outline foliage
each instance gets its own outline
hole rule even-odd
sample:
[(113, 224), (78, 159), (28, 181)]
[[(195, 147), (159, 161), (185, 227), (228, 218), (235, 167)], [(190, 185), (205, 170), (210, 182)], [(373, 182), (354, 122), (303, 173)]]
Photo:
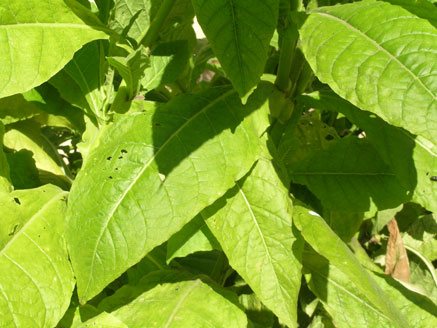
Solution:
[[(437, 327), (437, 98), (437, 5), (429, 0), (344, 1), (328, 0), (9, 0), (0, 4), (0, 327), (118, 327), (257, 327), (261, 328), (296, 327)], [(196, 37), (193, 22), (199, 23), (207, 38)], [(406, 279), (389, 275), (398, 264)], [(388, 222), (399, 228), (387, 230)]]

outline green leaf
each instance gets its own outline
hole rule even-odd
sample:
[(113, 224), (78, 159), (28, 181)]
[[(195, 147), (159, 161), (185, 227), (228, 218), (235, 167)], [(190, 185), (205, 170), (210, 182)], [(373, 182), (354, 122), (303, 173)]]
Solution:
[(319, 79), (330, 86), (339, 95), (361, 108), (375, 113), (392, 125), (403, 127), (414, 134), (422, 136), (437, 144), (437, 103), (436, 99), (437, 89), (435, 78), (437, 63), (435, 54), (437, 50), (437, 30), (428, 21), (421, 19), (402, 8), (378, 1), (369, 1), (331, 7), (320, 8), (314, 11), (305, 22), (301, 30), (302, 48), (309, 63)]
[[(88, 104), (87, 108), (90, 108), (95, 115), (99, 116), (104, 104), (105, 96), (103, 90), (103, 86), (107, 69), (107, 64), (104, 58), (105, 54), (102, 42), (100, 41), (96, 41), (86, 45), (75, 54), (73, 58), (65, 67), (65, 71), (74, 81), (79, 87)], [(60, 83), (56, 83), (55, 86), (59, 91), (62, 94), (65, 87), (69, 88), (69, 86), (62, 84), (69, 79), (62, 79)], [(73, 91), (66, 90), (67, 94)]]
[(0, 193), (3, 192), (8, 192), (12, 191), (12, 187), (10, 175), (10, 170), (6, 155), (5, 154), (3, 150), (3, 138), (5, 130), (3, 125), (0, 121)]
[(15, 191), (10, 194), (0, 193), (0, 206), (2, 213), (0, 231), (0, 312), (2, 327), (54, 327), (62, 317), (69, 305), (74, 285), (74, 279), (63, 237), (65, 224), (66, 194), (56, 187), (48, 185), (37, 189), (22, 191)]
[(437, 242), (436, 238), (437, 232), (437, 221), (434, 214), (429, 214), (415, 221), (407, 230), (403, 235), (403, 241), (407, 247), (412, 248), (420, 253), (425, 257), (431, 262), (437, 260)]
[(142, 86), (146, 89), (149, 90), (156, 88), (160, 86), (174, 82), (184, 71), (188, 63), (189, 57), (187, 42), (185, 41), (177, 41), (162, 43), (157, 46), (152, 52), (150, 59), (150, 66), (145, 71), (143, 79), (141, 81)]
[(400, 6), (407, 10), (411, 13), (421, 18), (426, 19), (435, 27), (437, 27), (437, 7), (428, 1), (426, 0), (385, 0), (385, 1), (394, 5)]
[(108, 57), (107, 59), (109, 64), (115, 68), (124, 80), (128, 89), (128, 95), (130, 101), (138, 94), (140, 85), (140, 80), (143, 75), (145, 70), (149, 63), (148, 57), (146, 56), (144, 47), (139, 47), (136, 51), (132, 52), (129, 56), (125, 57)]
[(26, 101), (26, 99), (20, 94), (15, 95), (3, 98), (0, 99), (0, 122), (6, 125), (23, 120), (31, 118), (35, 116), (43, 114), (43, 112), (36, 106)]
[(4, 2), (0, 3), (0, 64), (2, 68), (2, 73), (0, 79), (0, 98), (26, 91), (46, 81), (62, 68), (84, 44), (96, 39), (106, 38), (106, 35), (83, 23), (62, 0), (31, 0), (24, 2), (20, 1)]
[(70, 304), (70, 307), (56, 327), (59, 328), (76, 328), (88, 320), (95, 316), (99, 315), (101, 313), (94, 306), (87, 304), (82, 306), (78, 305), (73, 307)]
[(182, 257), (198, 252), (210, 251), (216, 249), (220, 249), (220, 246), (214, 236), (209, 229), (202, 217), (199, 215), (188, 223), (178, 232), (169, 239), (167, 245), (167, 263), (170, 263), (173, 258)]
[[(143, 328), (146, 321), (148, 327), (190, 327), (194, 328), (213, 327), (220, 328), (228, 326), (231, 322), (233, 328), (247, 328), (247, 320), (244, 312), (231, 302), (216, 292), (210, 287), (197, 278), (197, 280), (185, 281), (173, 283), (163, 283), (138, 296), (135, 300), (128, 304), (111, 313), (111, 315), (130, 328)], [(105, 326), (101, 320), (107, 316), (107, 313), (92, 320), (95, 326)], [(87, 327), (86, 323), (85, 325), (79, 327)]]
[(259, 155), (259, 137), (268, 125), (266, 100), (271, 90), (271, 84), (262, 84), (246, 105), (242, 105), (236, 93), (227, 87), (211, 89), (198, 95), (184, 95), (156, 109), (122, 118), (101, 133), (99, 146), (91, 150), (84, 166), (78, 175), (72, 188), (69, 200), (69, 216), (67, 236), (73, 266), (77, 277), (80, 300), (84, 302), (97, 294), (109, 283), (180, 229), (199, 212), (218, 198), (248, 171)]
[(329, 227), (325, 221), (317, 214), (299, 205), (294, 206), (295, 213), (293, 217), (295, 223), (305, 240), (318, 253), (330, 261), (328, 262), (337, 269), (354, 284), (354, 288), (368, 299), (370, 303), (374, 307), (386, 317), (391, 323), (397, 327), (410, 327), (405, 319), (389, 298), (383, 291), (378, 284), (360, 264), (358, 260), (349, 249), (333, 231)]
[[(304, 266), (311, 272), (307, 277), (310, 288), (323, 302), (324, 306), (333, 318), (336, 326), (353, 328), (358, 327), (366, 327), (370, 328), (377, 327), (396, 327), (396, 322), (393, 322), (385, 313), (381, 312), (357, 286), (357, 282), (348, 277), (345, 272), (314, 252), (304, 252)], [(374, 273), (366, 270), (366, 271), (384, 292), (400, 311), (409, 324), (405, 327), (427, 327), (434, 326), (437, 322), (437, 307), (428, 299), (422, 295), (413, 292), (409, 290), (392, 278), (383, 274)]]
[(270, 309), (286, 324), (290, 327), (297, 327), (297, 297), (300, 287), (301, 269), (300, 260), (302, 248), (302, 239), (292, 230), (291, 205), (287, 190), (283, 185), (270, 161), (261, 158), (246, 178), (240, 181), (220, 199), (201, 213), (212, 232), (219, 242), (228, 258), (231, 266), (239, 273), (264, 304)]
[(366, 134), (366, 138), (378, 152), (380, 156), (390, 167), (392, 171), (397, 177), (400, 183), (408, 190), (413, 191), (411, 198), (431, 211), (437, 211), (437, 184), (430, 180), (430, 177), (437, 175), (437, 146), (420, 137), (415, 137), (404, 130), (390, 125), (375, 115), (359, 109), (330, 91), (321, 91), (300, 97), (300, 101), (304, 102), (308, 107), (333, 111), (339, 111), (348, 117), (347, 118), (364, 130)]
[(277, 24), (279, 8), (279, 0), (192, 0), (197, 19), (223, 68), (240, 96), (244, 97), (258, 82), (263, 72), (266, 63), (269, 44)]
[(115, 0), (113, 10), (112, 8), (108, 26), (118, 33), (125, 35), (127, 32), (127, 36), (132, 39), (138, 41), (143, 33), (145, 33), (151, 22), (154, 15), (157, 11), (161, 2), (160, 0)]
[(22, 189), (30, 189), (38, 187), (44, 184), (40, 180), (38, 171), (33, 155), (31, 151), (24, 149), (17, 151), (13, 150), (9, 150), (6, 154), (7, 161), (9, 164), (11, 181), (13, 186), (15, 190)]
[(360, 211), (364, 212), (375, 208), (382, 209), (393, 208), (408, 200), (407, 191), (400, 183), (390, 168), (382, 160), (377, 152), (367, 140), (351, 137), (331, 142), (327, 149), (315, 152), (305, 160), (300, 163), (291, 174), (293, 182), (306, 185), (321, 200), (323, 205), (330, 209), (342, 211)]
[(35, 161), (36, 168), (39, 170), (39, 178), (43, 184), (51, 183), (58, 185), (66, 190), (70, 187), (71, 181), (66, 175), (62, 161), (53, 145), (40, 131), (40, 125), (35, 122), (30, 120), (23, 121), (13, 124), (11, 129), (4, 134), (4, 145), (8, 148), (18, 152), (21, 150), (25, 150), (32, 153)]

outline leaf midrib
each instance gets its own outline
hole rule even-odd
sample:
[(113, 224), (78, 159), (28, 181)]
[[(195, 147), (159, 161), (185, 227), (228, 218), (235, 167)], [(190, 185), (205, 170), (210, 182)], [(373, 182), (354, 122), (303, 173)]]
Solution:
[(403, 63), (399, 59), (386, 49), (380, 45), (377, 41), (371, 38), (366, 34), (348, 22), (338, 17), (325, 12), (317, 12), (316, 15), (324, 16), (328, 18), (339, 22), (347, 28), (360, 35), (371, 43), (381, 51), (386, 54), (389, 58), (396, 62), (408, 73), (422, 86), (424, 90), (428, 92), (435, 102), (437, 97), (424, 83), (420, 78), (416, 75)]
[(85, 298), (86, 299), (90, 284), (92, 279), (92, 275), (97, 249), (102, 237), (110, 222), (115, 212), (118, 208), (128, 193), (133, 187), (137, 182), (146, 170), (160, 153), (162, 149), (165, 149), (166, 147), (173, 138), (179, 135), (180, 132), (190, 123), (196, 118), (223, 99), (236, 92), (233, 88), (216, 98), (216, 99), (209, 103), (195, 114), (183, 124), (172, 134), (169, 137), (156, 152), (138, 173), (123, 193), (120, 198), (115, 204), (115, 206), (111, 209), (103, 226), (97, 238), (95, 246), (93, 250), (92, 257), (87, 285), (84, 294), (81, 298), (82, 302)]

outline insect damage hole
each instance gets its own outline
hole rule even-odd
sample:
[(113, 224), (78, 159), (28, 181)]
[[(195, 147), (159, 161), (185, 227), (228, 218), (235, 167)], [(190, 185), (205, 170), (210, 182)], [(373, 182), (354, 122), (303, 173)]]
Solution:
[(433, 176), (429, 179), (432, 181), (436, 182), (437, 180), (437, 176)]
[(19, 205), (21, 205), (21, 203), (19, 199), (20, 198), (14, 197), (14, 202)]

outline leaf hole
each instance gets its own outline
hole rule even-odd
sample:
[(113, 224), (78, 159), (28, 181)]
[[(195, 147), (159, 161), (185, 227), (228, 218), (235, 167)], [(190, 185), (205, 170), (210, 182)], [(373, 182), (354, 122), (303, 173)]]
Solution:
[(127, 150), (123, 149), (121, 151), (122, 154), (126, 154), (129, 152)]
[(119, 156), (118, 159), (123, 159), (123, 156)]
[(112, 159), (112, 156), (110, 156), (108, 157), (107, 158), (108, 161)]
[(329, 141), (329, 140), (333, 140), (335, 138), (331, 135), (329, 134), (324, 138)]
[(113, 177), (111, 176), (107, 177), (110, 179), (113, 179)]
[(21, 205), (21, 203), (19, 199), (20, 198), (14, 197), (14, 200), (16, 204)]
[(437, 176), (433, 176), (429, 179), (432, 181), (437, 181)]

